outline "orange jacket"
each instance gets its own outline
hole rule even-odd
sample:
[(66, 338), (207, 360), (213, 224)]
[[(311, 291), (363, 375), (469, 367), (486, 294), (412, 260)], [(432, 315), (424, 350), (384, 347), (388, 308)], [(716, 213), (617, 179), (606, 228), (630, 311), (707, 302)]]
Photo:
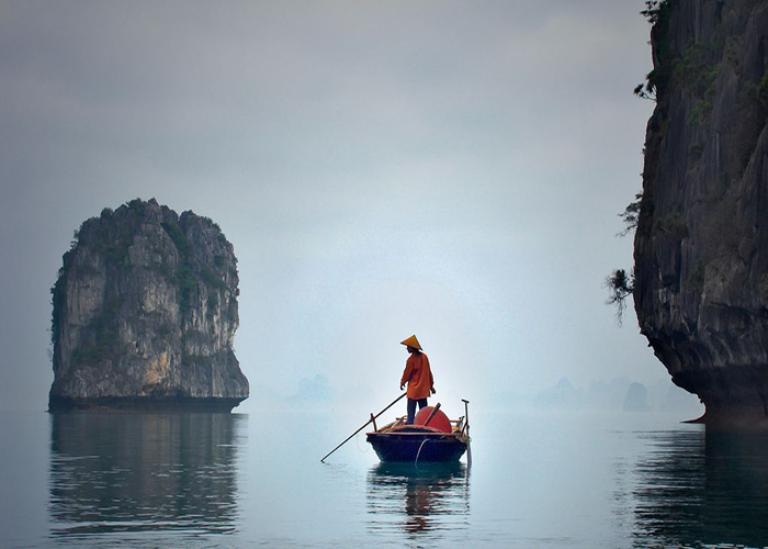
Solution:
[(434, 382), (427, 355), (421, 352), (417, 352), (410, 355), (406, 362), (406, 366), (401, 379), (401, 386), (408, 381), (407, 398), (414, 400), (419, 400), (428, 397)]

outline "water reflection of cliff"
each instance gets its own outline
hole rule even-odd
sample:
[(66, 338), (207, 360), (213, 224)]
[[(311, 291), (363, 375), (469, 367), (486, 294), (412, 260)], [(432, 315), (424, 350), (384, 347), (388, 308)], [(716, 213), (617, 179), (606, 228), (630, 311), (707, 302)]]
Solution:
[(651, 435), (653, 450), (649, 457), (640, 461), (637, 466), (637, 484), (634, 495), (635, 503), (635, 535), (638, 546), (646, 546), (651, 539), (666, 545), (698, 544), (742, 544), (762, 547), (768, 539), (768, 440), (763, 434), (706, 432), (702, 429), (657, 433)]
[(424, 540), (443, 530), (467, 528), (469, 512), (469, 472), (462, 463), (450, 464), (427, 464), (416, 467), (410, 464), (381, 464), (371, 469), (368, 476), (368, 528), (385, 536), (389, 534), (401, 538), (404, 531), (409, 537)]
[(222, 414), (131, 414), (66, 413), (52, 415), (49, 510), (53, 536), (86, 536), (98, 533), (156, 531), (186, 529), (198, 532), (221, 533), (234, 529), (236, 511), (235, 436), (238, 422), (246, 420), (245, 416)]

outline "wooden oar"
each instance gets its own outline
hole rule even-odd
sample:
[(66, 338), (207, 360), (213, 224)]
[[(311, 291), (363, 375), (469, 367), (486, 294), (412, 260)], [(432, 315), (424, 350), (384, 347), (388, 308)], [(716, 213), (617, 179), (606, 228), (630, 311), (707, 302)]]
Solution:
[(424, 426), (428, 426), (431, 421), (436, 414), (439, 409), (440, 409), (441, 405), (442, 404), (438, 403), (437, 404), (433, 409), (424, 424)]
[(368, 425), (390, 408), (404, 397), (405, 397), (407, 393), (403, 393), (377, 414), (370, 419), (363, 425), (332, 450), (327, 454), (319, 461), (323, 462), (328, 457), (342, 446)]
[(469, 435), (469, 428), (468, 407), (469, 401), (465, 399), (461, 399), (465, 406), (465, 424), (462, 430), (465, 431), (468, 439), (467, 444), (467, 455), (468, 460), (467, 462), (469, 468), (472, 464), (471, 443), (471, 439)]

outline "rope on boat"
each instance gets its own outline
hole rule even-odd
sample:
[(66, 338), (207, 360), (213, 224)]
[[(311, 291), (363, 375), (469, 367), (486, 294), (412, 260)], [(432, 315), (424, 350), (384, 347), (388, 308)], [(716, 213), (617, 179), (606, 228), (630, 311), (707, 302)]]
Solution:
[(425, 438), (421, 443), (417, 452), (417, 454), (415, 460), (414, 465), (417, 465), (420, 454), (423, 447), (429, 440), (430, 439)]

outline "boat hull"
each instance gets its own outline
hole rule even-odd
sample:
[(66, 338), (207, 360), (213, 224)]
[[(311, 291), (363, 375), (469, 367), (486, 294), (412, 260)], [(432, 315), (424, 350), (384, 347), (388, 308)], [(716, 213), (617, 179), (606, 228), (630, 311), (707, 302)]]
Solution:
[(457, 462), (467, 449), (467, 442), (465, 438), (454, 434), (435, 434), (399, 433), (387, 432), (385, 433), (367, 433), (367, 441), (371, 444), (379, 459), (384, 462)]

